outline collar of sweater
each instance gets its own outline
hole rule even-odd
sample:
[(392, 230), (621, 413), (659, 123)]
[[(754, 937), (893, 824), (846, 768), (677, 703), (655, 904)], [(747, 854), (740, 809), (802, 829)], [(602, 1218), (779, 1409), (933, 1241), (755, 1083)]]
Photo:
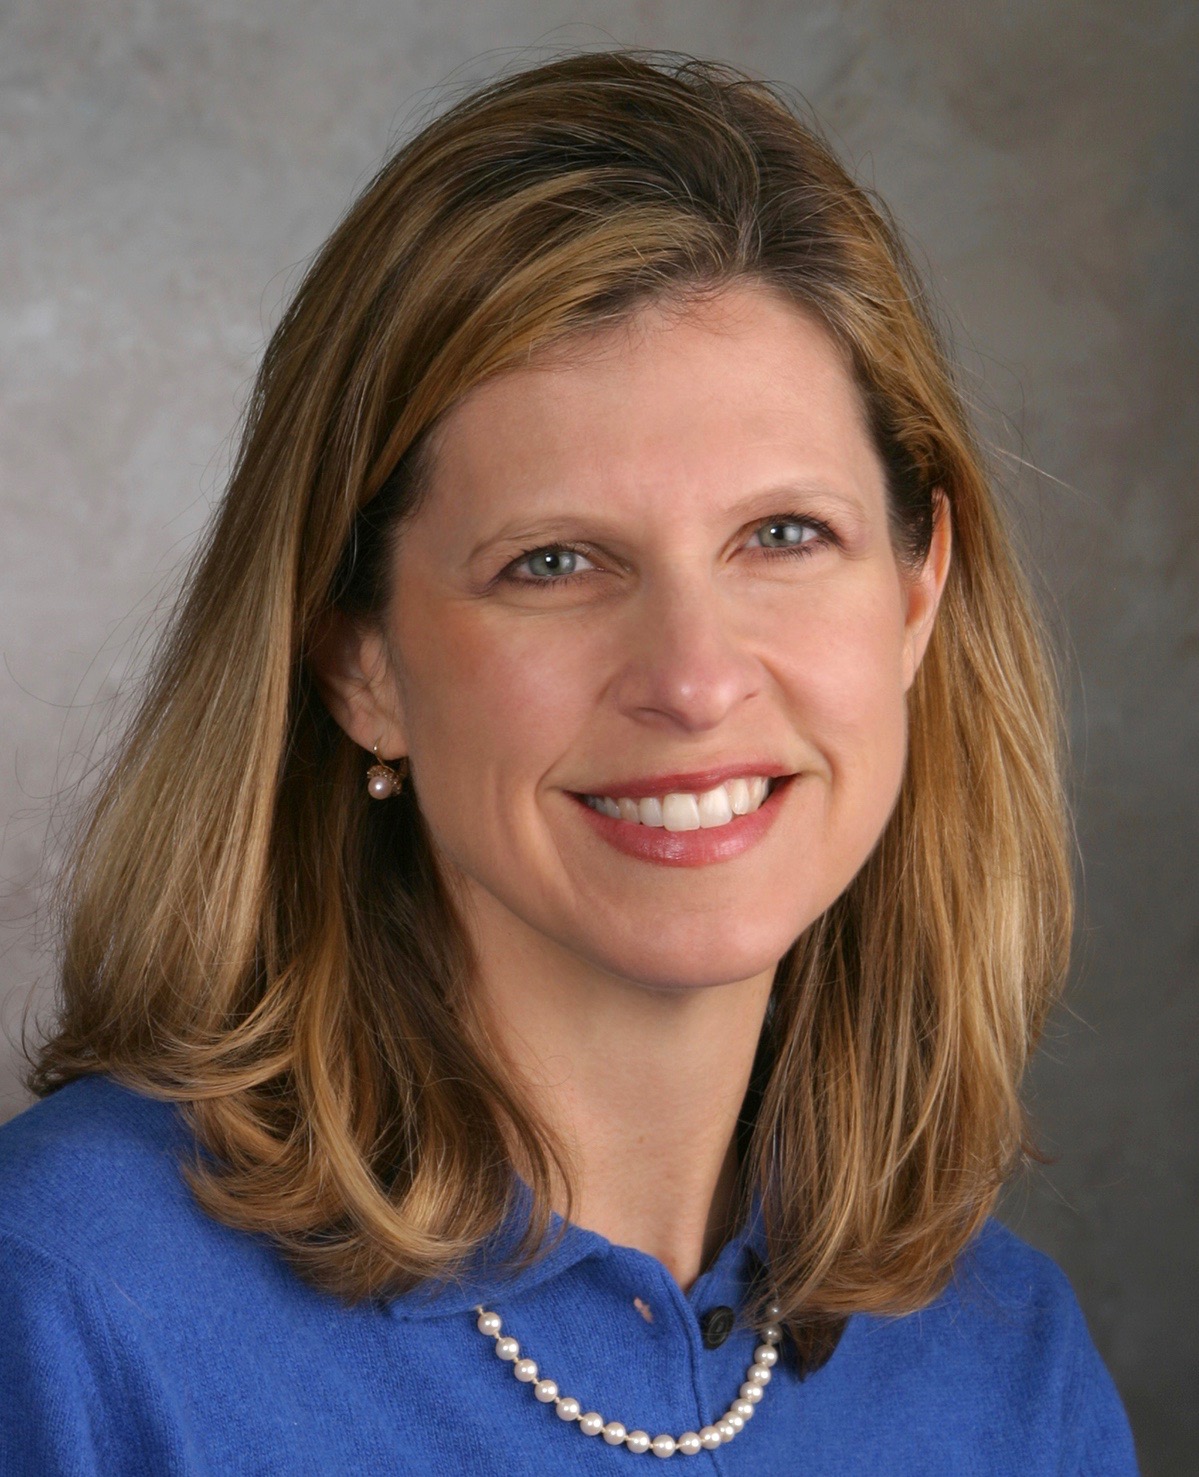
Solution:
[[(524, 1181), (516, 1177), (510, 1208), (500, 1228), (485, 1244), (457, 1277), (444, 1280), (431, 1280), (391, 1301), (387, 1309), (393, 1316), (405, 1319), (423, 1319), (466, 1313), (482, 1303), (509, 1302), (562, 1275), (586, 1259), (639, 1258), (650, 1254), (614, 1243), (601, 1234), (565, 1221), (552, 1211), (548, 1232), (535, 1259), (529, 1265), (514, 1271), (504, 1268), (527, 1225), (532, 1205), (531, 1191)], [(766, 1243), (760, 1196), (755, 1190), (749, 1216), (719, 1252), (717, 1260), (727, 1263), (749, 1248), (761, 1264), (766, 1262)]]

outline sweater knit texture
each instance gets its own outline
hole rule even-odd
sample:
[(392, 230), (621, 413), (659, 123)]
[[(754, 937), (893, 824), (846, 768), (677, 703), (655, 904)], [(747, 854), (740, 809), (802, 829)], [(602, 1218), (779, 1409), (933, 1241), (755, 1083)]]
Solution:
[[(438, 1284), (386, 1302), (351, 1307), (301, 1280), (268, 1239), (227, 1228), (199, 1210), (178, 1171), (195, 1147), (176, 1109), (97, 1076), (72, 1083), (0, 1127), (0, 1466), (2, 1477), (226, 1477), (319, 1474), (591, 1474), (614, 1477), (656, 1460), (584, 1435), (520, 1383), (475, 1326), (475, 1304), (497, 1311), (527, 1357), (583, 1408), (652, 1435), (700, 1430), (736, 1399), (757, 1338), (739, 1325), (713, 1349), (704, 1343), (712, 1308), (738, 1308), (765, 1244), (756, 1212), (686, 1293), (658, 1259), (571, 1224), (548, 1257), (505, 1281), (485, 1271), (466, 1284)], [(690, 1474), (801, 1474), (805, 1477), (1128, 1477), (1138, 1471), (1127, 1417), (1068, 1282), (1058, 1267), (992, 1218), (959, 1259), (948, 1290), (924, 1311), (896, 1318), (854, 1314), (829, 1361), (803, 1380), (781, 1361), (746, 1429), (718, 1450), (672, 1457)]]

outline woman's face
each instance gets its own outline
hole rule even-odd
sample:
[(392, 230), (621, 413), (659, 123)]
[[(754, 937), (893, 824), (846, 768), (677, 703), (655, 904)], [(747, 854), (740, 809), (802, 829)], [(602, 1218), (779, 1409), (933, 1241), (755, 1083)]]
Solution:
[[(350, 637), (332, 706), (363, 748), (409, 755), (417, 795), (447, 874), (463, 896), (485, 959), (490, 937), (654, 988), (694, 987), (760, 977), (845, 888), (873, 849), (897, 797), (905, 757), (905, 697), (923, 652), (948, 560), (948, 523), (942, 518), (928, 563), (915, 576), (900, 569), (890, 544), (884, 477), (840, 350), (816, 322), (767, 289), (746, 284), (686, 310), (648, 309), (629, 325), (483, 383), (450, 412), (437, 435), (428, 497), (394, 553), (392, 597), (382, 632)], [(615, 817), (586, 803), (603, 796)]]

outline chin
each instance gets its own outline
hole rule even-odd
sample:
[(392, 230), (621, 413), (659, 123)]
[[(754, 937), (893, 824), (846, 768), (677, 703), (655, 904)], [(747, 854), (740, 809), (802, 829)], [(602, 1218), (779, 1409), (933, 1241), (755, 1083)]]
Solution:
[(809, 927), (820, 918), (852, 882), (853, 872), (847, 867), (843, 886), (840, 868), (836, 878), (824, 878), (824, 885), (804, 887), (802, 878), (792, 878), (795, 890), (786, 896), (781, 886), (774, 887), (773, 908), (756, 907), (746, 905), (678, 918), (673, 928), (664, 922), (663, 911), (627, 910), (616, 927), (611, 914), (602, 936), (579, 940), (577, 951), (591, 956), (603, 967), (625, 978), (664, 988), (697, 988), (751, 979), (773, 970)]
[(681, 993), (746, 981), (773, 972), (794, 939), (780, 937), (778, 941), (757, 940), (754, 947), (747, 947), (745, 941), (712, 944), (704, 940), (660, 940), (651, 950), (642, 945), (613, 953), (610, 948), (592, 955), (598, 964), (615, 975), (649, 989)]

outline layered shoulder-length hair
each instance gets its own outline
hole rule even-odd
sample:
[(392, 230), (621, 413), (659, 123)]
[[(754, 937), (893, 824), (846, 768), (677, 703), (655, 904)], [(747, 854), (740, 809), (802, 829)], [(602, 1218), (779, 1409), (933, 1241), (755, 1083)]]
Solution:
[(932, 639), (909, 696), (909, 745), (901, 793), (880, 840), (853, 883), (780, 960), (740, 1130), (742, 1210), (761, 1197), (773, 1293), (799, 1352), (853, 1311), (902, 1314), (932, 1301), (1032, 1142), (1019, 1081), (1065, 971), (1071, 916), (1071, 870), (1060, 778), (1060, 717), (1042, 634), (922, 287), (886, 210), (849, 176), (825, 141), (776, 90), (722, 65), (618, 51), (570, 56), (500, 80), (465, 98), (397, 151), (359, 198), (312, 265), (264, 354), (230, 485), (184, 591), (139, 709), (87, 812), (64, 888), (62, 988), (53, 1033), (32, 1055), (28, 1084), (42, 1096), (83, 1074), (102, 1072), (181, 1107), (204, 1150), (185, 1172), (202, 1207), (228, 1225), (271, 1235), (304, 1278), (354, 1302), (457, 1273), (510, 1211), (518, 1161), (534, 1207), (516, 1256), (534, 1257), (546, 1236), (555, 1186), (571, 1183), (568, 1159), (519, 1092), (472, 1008), (472, 949), (420, 809), (420, 773), (389, 806), (367, 799), (363, 757), (322, 705), (307, 660), (331, 609), (370, 623), (386, 609), (394, 543), (422, 501), (435, 427), (467, 391), (545, 348), (620, 322), (645, 305), (749, 282), (768, 285), (814, 316), (841, 347), (886, 472), (893, 546), (902, 565), (923, 561), (941, 499), (952, 516), (954, 556)]

